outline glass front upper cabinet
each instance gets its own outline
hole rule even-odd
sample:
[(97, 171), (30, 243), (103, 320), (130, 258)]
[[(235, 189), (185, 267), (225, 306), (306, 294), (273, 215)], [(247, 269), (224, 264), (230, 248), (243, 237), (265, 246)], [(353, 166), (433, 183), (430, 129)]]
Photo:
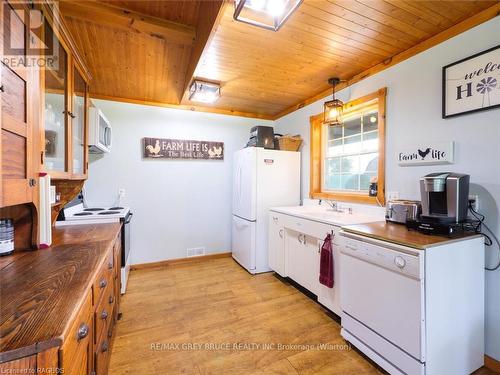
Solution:
[[(49, 68), (45, 70), (45, 90), (44, 94), (45, 104), (44, 118), (45, 126), (45, 146), (44, 161), (45, 169), (49, 171), (63, 172), (67, 171), (66, 155), (67, 143), (66, 145), (67, 105), (67, 70), (68, 60), (66, 51), (59, 42), (55, 42), (53, 48), (58, 59), (57, 64), (53, 70)], [(52, 38), (57, 41), (53, 36), (53, 30), (49, 23), (45, 22), (44, 30), (45, 38)]]
[(87, 103), (87, 99), (86, 95), (87, 89), (87, 84), (75, 65), (73, 68), (73, 83), (72, 110), (70, 114), (72, 125), (72, 150), (73, 156), (72, 164), (73, 174), (82, 175), (85, 173), (85, 136), (86, 128), (85, 124)]

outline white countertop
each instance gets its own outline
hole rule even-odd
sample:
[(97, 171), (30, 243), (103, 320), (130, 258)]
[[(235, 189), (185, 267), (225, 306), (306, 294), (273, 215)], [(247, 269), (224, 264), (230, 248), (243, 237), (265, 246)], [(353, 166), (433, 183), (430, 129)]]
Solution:
[(336, 212), (324, 206), (314, 205), (306, 205), (304, 206), (282, 207), (272, 207), (270, 211), (319, 222), (332, 225), (341, 226), (357, 224), (361, 224), (385, 220), (385, 216), (372, 212), (362, 212), (362, 210), (354, 209), (352, 214), (349, 213), (347, 207), (344, 212)]

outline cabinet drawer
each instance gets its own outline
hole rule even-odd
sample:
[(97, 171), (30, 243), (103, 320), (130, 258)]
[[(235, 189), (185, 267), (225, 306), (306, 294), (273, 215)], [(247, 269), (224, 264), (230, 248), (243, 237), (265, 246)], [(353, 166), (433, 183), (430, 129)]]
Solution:
[(64, 374), (88, 374), (90, 366), (90, 356), (92, 344), (92, 293), (89, 291), (82, 306), (68, 332), (61, 350), (61, 366), (64, 370)]
[(311, 220), (293, 217), (289, 217), (287, 221), (287, 227), (293, 230), (316, 238), (322, 240), (325, 238), (328, 233), (332, 233), (332, 230), (335, 235), (332, 241), (336, 244), (339, 230), (339, 227), (332, 225), (322, 223)]
[(110, 354), (110, 342), (108, 339), (107, 334), (99, 343), (96, 348), (95, 357), (95, 371), (96, 375), (103, 375), (107, 374), (108, 367)]
[(114, 284), (114, 278), (112, 279), (108, 279), (108, 285), (105, 289), (103, 296), (95, 311), (95, 332), (96, 342), (99, 342), (100, 338), (104, 335), (105, 336), (111, 322), (114, 318), (113, 314), (114, 312), (115, 301)]
[(109, 251), (105, 261), (97, 277), (94, 282), (93, 287), (93, 297), (94, 306), (98, 305), (100, 301), (102, 295), (106, 288), (111, 282), (114, 276), (114, 255), (113, 251)]

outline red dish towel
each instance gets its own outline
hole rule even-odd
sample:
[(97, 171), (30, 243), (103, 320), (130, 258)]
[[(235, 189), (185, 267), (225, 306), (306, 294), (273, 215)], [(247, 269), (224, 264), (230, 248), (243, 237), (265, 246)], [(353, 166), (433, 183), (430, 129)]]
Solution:
[(321, 249), (320, 266), (320, 271), (319, 282), (329, 288), (333, 288), (334, 282), (334, 270), (333, 272), (334, 265), (333, 252), (331, 238), (331, 234), (328, 234), (325, 239)]

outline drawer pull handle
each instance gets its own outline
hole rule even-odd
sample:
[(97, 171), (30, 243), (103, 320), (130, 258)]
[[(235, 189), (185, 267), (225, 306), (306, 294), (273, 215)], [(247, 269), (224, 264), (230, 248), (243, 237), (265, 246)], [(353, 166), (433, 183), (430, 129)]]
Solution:
[(114, 300), (114, 297), (112, 296), (110, 296), (108, 300), (109, 304), (113, 304)]
[(101, 319), (106, 320), (108, 317), (108, 313), (104, 310), (101, 314)]
[(89, 330), (88, 324), (82, 323), (79, 328), (77, 334), (78, 341), (83, 339), (88, 336)]
[(283, 235), (284, 231), (283, 229), (280, 229), (279, 233), (279, 237), (283, 239)]
[(298, 236), (298, 242), (302, 244), (303, 244), (302, 236), (304, 235), (300, 234)]
[(112, 270), (111, 269), (113, 268), (113, 263), (111, 260), (108, 264), (108, 269)]
[(103, 352), (103, 353), (108, 351), (108, 342), (106, 341), (102, 344), (101, 348), (101, 352)]
[(104, 279), (100, 281), (99, 286), (101, 288), (105, 288), (107, 285), (107, 281)]

